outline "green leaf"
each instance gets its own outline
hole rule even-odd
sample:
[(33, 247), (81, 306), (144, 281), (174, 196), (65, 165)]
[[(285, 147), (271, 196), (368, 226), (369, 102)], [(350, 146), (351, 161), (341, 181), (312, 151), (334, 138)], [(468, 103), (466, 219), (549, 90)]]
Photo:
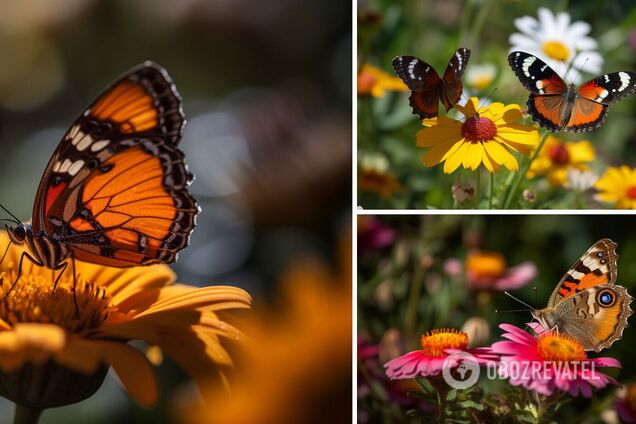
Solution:
[(422, 377), (416, 377), (416, 382), (421, 389), (425, 392), (430, 394), (435, 393), (435, 390), (427, 379)]
[(455, 389), (451, 389), (447, 394), (446, 399), (449, 402), (454, 402), (457, 396), (457, 390)]

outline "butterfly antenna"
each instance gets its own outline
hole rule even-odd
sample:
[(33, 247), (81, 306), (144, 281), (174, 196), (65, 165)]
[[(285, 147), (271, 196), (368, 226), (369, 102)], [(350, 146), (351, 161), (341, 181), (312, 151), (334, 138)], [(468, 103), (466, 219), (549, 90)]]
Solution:
[(6, 208), (0, 203), (0, 208), (10, 215), (13, 219), (13, 223), (14, 221), (17, 225), (21, 225), (21, 221), (13, 214)]
[[(580, 68), (577, 69), (575, 68), (574, 64), (575, 60), (572, 60), (571, 64), (566, 73), (565, 78), (567, 81), (571, 81), (571, 83), (576, 80), (579, 76), (582, 70), (585, 66), (589, 59), (589, 55), (585, 60), (583, 64)], [(569, 73), (569, 71), (573, 68), (574, 68), (577, 70), (577, 74), (576, 74), (574, 79), (572, 80), (568, 80), (567, 77)]]
[(502, 313), (525, 312), (529, 312), (535, 310), (533, 309), (524, 309), (506, 310), (500, 310), (498, 309), (494, 311), (498, 313)]
[(495, 87), (485, 99), (484, 97), (478, 106), (478, 110), (486, 104), (492, 97), (498, 88), (499, 87)]
[(529, 308), (531, 309), (529, 310), (537, 310), (525, 302), (522, 301), (511, 294), (507, 291), (504, 291), (505, 294), (513, 299), (518, 302)]

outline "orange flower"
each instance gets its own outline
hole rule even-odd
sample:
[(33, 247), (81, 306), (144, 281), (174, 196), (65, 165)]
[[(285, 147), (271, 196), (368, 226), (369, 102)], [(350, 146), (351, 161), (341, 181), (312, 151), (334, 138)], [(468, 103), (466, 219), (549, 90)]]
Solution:
[(405, 92), (410, 90), (408, 88), (400, 78), (391, 75), (381, 69), (369, 64), (364, 64), (358, 74), (357, 83), (358, 95), (370, 95), (377, 98), (384, 96), (386, 91), (396, 91)]
[[(352, 353), (351, 264), (350, 241), (343, 246), (340, 256), (344, 262), (337, 275), (314, 259), (308, 258), (297, 261), (283, 275), (281, 296), (276, 301), (276, 309), (262, 309), (254, 314), (248, 326), (253, 348), (246, 351), (253, 353), (237, 371), (245, 371), (233, 388), (231, 396), (220, 396), (218, 391), (211, 389), (205, 393), (208, 402), (202, 406), (178, 415), (183, 423), (246, 423), (283, 424), (305, 422), (345, 422), (351, 418), (351, 357)], [(319, 405), (332, 405), (327, 410)]]
[[(175, 276), (168, 266), (163, 265), (122, 269), (76, 262), (77, 287), (73, 295), (73, 275), (69, 269), (61, 278), (58, 286), (54, 291), (52, 271), (24, 260), (21, 278), (13, 289), (8, 291), (16, 277), (18, 264), (22, 249), (12, 245), (0, 267), (0, 299), (0, 342), (0, 394), (19, 404), (38, 410), (77, 402), (91, 396), (100, 386), (110, 365), (130, 395), (143, 406), (154, 405), (158, 398), (158, 387), (151, 365), (142, 352), (127, 344), (131, 340), (141, 340), (158, 347), (179, 364), (197, 381), (215, 375), (223, 376), (224, 370), (234, 363), (221, 342), (245, 340), (242, 333), (219, 317), (218, 312), (250, 306), (250, 295), (239, 288), (219, 286), (199, 288), (173, 283)], [(0, 245), (7, 245), (9, 240), (5, 231), (0, 233)]]

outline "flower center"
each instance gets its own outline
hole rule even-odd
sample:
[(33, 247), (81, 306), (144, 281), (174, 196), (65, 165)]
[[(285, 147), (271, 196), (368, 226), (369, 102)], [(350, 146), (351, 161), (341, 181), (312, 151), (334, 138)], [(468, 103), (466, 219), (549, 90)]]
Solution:
[(497, 126), (489, 119), (475, 115), (468, 118), (466, 120), (461, 126), (462, 135), (467, 141), (478, 142), (492, 140), (497, 134)]
[(569, 336), (563, 333), (546, 333), (538, 337), (537, 345), (539, 354), (546, 361), (564, 362), (575, 361), (581, 361), (587, 358), (586, 357), (584, 349), (580, 342)]
[(358, 91), (361, 94), (366, 94), (370, 93), (376, 81), (376, 77), (369, 73), (370, 72), (361, 71), (358, 75), (357, 81)]
[(421, 340), (422, 349), (427, 356), (439, 357), (447, 354), (443, 350), (450, 349), (454, 349), (465, 350), (468, 345), (468, 335), (464, 332), (458, 331), (454, 329), (441, 329), (428, 332), (421, 336)]
[(548, 41), (543, 44), (543, 50), (546, 55), (555, 60), (562, 61), (566, 61), (570, 55), (569, 50), (566, 45), (558, 41)]
[(74, 333), (100, 326), (105, 320), (118, 314), (117, 308), (109, 305), (110, 299), (103, 288), (86, 281), (79, 276), (77, 280), (76, 295), (73, 294), (73, 279), (71, 270), (66, 270), (59, 283), (57, 289), (53, 290), (54, 279), (44, 278), (40, 275), (25, 273), (9, 293), (16, 276), (13, 270), (8, 274), (3, 272), (0, 287), (0, 299), (4, 298), (5, 293), (9, 292), (6, 298), (0, 302), (0, 318), (10, 325), (14, 325), (18, 323), (44, 323), (55, 324), (68, 331)]
[(626, 191), (626, 196), (631, 199), (636, 199), (636, 185), (631, 185), (633, 186), (629, 186)]
[(467, 256), (466, 263), (466, 268), (469, 273), (476, 278), (498, 278), (504, 274), (506, 267), (506, 263), (502, 254), (497, 252), (472, 252)]
[(567, 165), (570, 161), (570, 156), (568, 151), (566, 147), (562, 144), (558, 144), (550, 147), (548, 154), (552, 162), (552, 163), (560, 165)]

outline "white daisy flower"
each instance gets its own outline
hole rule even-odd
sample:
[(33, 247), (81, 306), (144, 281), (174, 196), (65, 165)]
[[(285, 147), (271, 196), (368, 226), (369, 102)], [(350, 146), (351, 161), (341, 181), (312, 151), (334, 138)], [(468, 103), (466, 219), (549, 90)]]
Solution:
[(566, 187), (574, 189), (576, 191), (582, 192), (586, 191), (592, 187), (599, 180), (599, 175), (591, 171), (583, 171), (575, 169), (569, 169), (567, 175), (568, 181)]
[(588, 35), (591, 30), (590, 24), (582, 21), (571, 22), (571, 18), (568, 13), (562, 12), (556, 15), (546, 8), (538, 8), (538, 20), (527, 15), (514, 20), (514, 25), (522, 33), (514, 33), (510, 35), (509, 40), (512, 46), (510, 51), (523, 51), (537, 56), (546, 63), (568, 83), (579, 83), (582, 79), (580, 73), (584, 72), (595, 75), (600, 75), (603, 58), (596, 50), (597, 42)]
[(482, 91), (490, 86), (496, 77), (497, 70), (494, 64), (490, 63), (484, 63), (482, 64), (474, 64), (467, 68), (464, 80), (467, 86), (471, 87), (479, 91)]

